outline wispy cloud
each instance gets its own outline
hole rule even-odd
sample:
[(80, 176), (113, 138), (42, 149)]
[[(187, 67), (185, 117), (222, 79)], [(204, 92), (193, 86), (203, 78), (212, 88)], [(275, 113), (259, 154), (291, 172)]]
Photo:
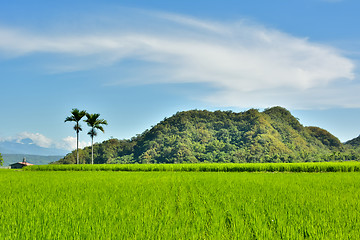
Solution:
[[(139, 83), (204, 83), (217, 90), (203, 99), (220, 106), (259, 107), (275, 104), (291, 107), (303, 108), (322, 107), (339, 105), (344, 107), (350, 104), (343, 97), (347, 90), (358, 89), (359, 85), (353, 86), (348, 83), (355, 79), (355, 63), (343, 56), (339, 50), (327, 45), (312, 42), (308, 39), (296, 37), (280, 31), (244, 21), (222, 23), (202, 20), (185, 16), (163, 13), (153, 13), (139, 17), (133, 27), (129, 26), (124, 30), (114, 24), (104, 30), (95, 29), (91, 31), (61, 35), (33, 32), (10, 28), (0, 28), (0, 54), (7, 57), (18, 57), (31, 54), (44, 53), (71, 57), (71, 63), (61, 69), (57, 67), (57, 71), (83, 69), (110, 65), (128, 59), (134, 59), (143, 63), (151, 63), (151, 67), (132, 72), (134, 79), (142, 79)], [(334, 99), (325, 96), (330, 92), (336, 96)], [(143, 21), (146, 28), (137, 23)], [(325, 99), (319, 99), (323, 94)]]

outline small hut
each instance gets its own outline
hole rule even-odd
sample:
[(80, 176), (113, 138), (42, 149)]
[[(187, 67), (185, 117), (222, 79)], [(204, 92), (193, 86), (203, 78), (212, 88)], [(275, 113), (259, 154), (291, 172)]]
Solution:
[(33, 164), (32, 164), (26, 161), (26, 158), (24, 157), (22, 162), (18, 162), (10, 165), (11, 169), (20, 169), (24, 167), (25, 166), (35, 165)]

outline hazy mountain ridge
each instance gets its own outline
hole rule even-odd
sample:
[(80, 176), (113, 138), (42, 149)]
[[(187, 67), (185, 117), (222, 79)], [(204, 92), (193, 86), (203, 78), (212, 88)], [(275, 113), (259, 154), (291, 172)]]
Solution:
[(64, 157), (64, 155), (54, 156), (42, 156), (38, 155), (22, 154), (2, 154), (4, 161), (3, 166), (9, 166), (9, 165), (14, 163), (23, 161), (24, 156), (25, 157), (27, 162), (37, 165), (43, 165), (48, 164), (52, 162), (58, 161), (60, 159)]
[[(110, 139), (94, 146), (94, 153), (95, 163), (168, 163), (191, 162), (290, 162), (313, 161), (346, 160), (357, 158), (357, 152), (351, 151), (334, 136), (326, 130), (316, 127), (305, 127), (286, 109), (279, 107), (273, 107), (261, 112), (255, 109), (237, 113), (230, 111), (218, 111), (212, 112), (204, 110), (194, 110), (177, 113), (171, 117), (165, 119), (149, 130), (129, 140)], [(89, 147), (79, 151), (81, 160), (89, 163), (91, 158), (91, 151)], [(75, 163), (75, 151), (63, 158), (57, 163)]]
[(50, 148), (41, 147), (33, 143), (34, 142), (30, 139), (23, 139), (22, 142), (10, 141), (0, 141), (0, 153), (5, 154), (26, 154), (31, 155), (52, 156), (63, 156), (70, 152), (62, 149)]

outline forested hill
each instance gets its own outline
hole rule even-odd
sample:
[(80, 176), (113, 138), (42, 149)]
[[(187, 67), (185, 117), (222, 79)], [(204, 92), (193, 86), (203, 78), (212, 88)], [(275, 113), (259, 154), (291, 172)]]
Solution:
[(346, 142), (345, 144), (350, 145), (354, 147), (360, 147), (360, 134), (359, 136), (353, 139)]
[[(354, 151), (350, 154), (336, 137), (325, 130), (317, 127), (305, 127), (286, 109), (279, 107), (274, 107), (261, 112), (255, 109), (237, 113), (230, 111), (218, 111), (212, 112), (204, 110), (194, 110), (177, 113), (173, 116), (165, 119), (149, 130), (129, 140), (123, 140), (111, 139), (94, 145), (94, 163), (171, 163), (194, 162), (291, 162), (337, 160), (341, 158), (351, 159), (357, 157)], [(81, 161), (91, 162), (91, 147), (80, 150)], [(75, 151), (66, 156), (56, 163), (75, 163)]]

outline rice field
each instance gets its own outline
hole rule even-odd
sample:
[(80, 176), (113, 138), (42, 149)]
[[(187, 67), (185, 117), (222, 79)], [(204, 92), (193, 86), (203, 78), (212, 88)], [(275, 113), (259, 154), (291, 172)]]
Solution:
[(91, 165), (87, 164), (71, 165), (35, 165), (26, 167), (24, 170), (33, 171), (170, 171), (177, 172), (175, 171), (186, 172), (360, 172), (360, 162), (354, 161), (348, 161), (344, 162), (321, 162), (299, 163), (218, 163), (178, 164), (99, 164)]
[(132, 172), (110, 171), (20, 171), (2, 170), (0, 174), (0, 239), (357, 239), (360, 234), (360, 172), (285, 173), (257, 172), (204, 172), (154, 171)]

